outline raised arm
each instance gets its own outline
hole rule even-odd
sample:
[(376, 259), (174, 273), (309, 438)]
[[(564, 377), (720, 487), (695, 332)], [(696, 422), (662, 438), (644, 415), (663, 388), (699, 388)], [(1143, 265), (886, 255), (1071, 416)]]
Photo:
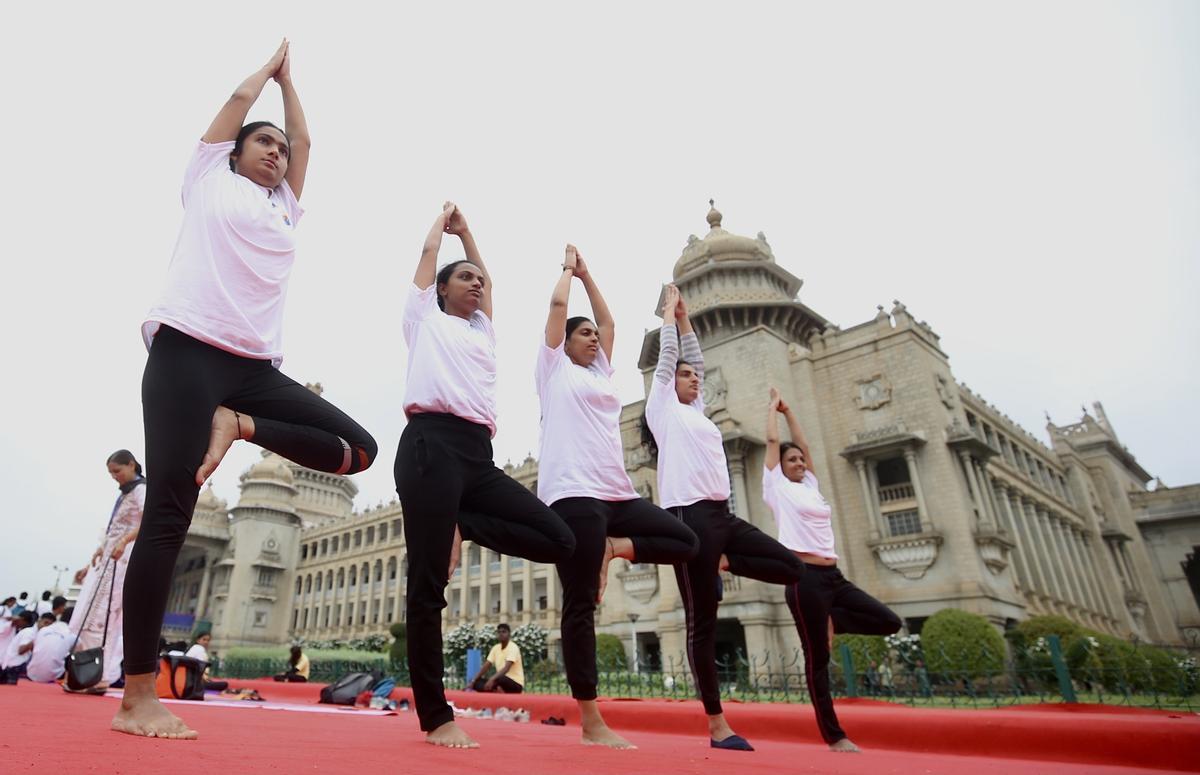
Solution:
[(565, 256), (561, 268), (560, 276), (553, 289), (545, 331), (545, 343), (548, 348), (554, 349), (560, 346), (565, 338), (565, 329), (568, 316), (568, 306), (571, 283), (577, 267), (578, 255), (576, 248), (568, 243), (565, 250)]
[(458, 236), (462, 243), (467, 260), (479, 268), (484, 277), (480, 309), (490, 320), (494, 320), (493, 315), (493, 284), (492, 279), (485, 265), (466, 220), (465, 216), (459, 207), (455, 206), (449, 217), (445, 228), (446, 232)]
[(679, 299), (678, 290), (672, 285), (667, 285), (665, 289), (663, 308), (663, 325), (660, 333), (659, 356), (654, 379), (660, 383), (669, 385), (674, 381), (676, 368), (679, 356), (675, 312)]
[(615, 323), (612, 315), (595, 281), (581, 255), (578, 255), (576, 268), (574, 274), (582, 281), (589, 300), (598, 330), (599, 344), (611, 364), (612, 358), (613, 346), (615, 338)]
[(448, 221), (455, 208), (454, 204), (450, 202), (444, 202), (442, 213), (435, 220), (426, 238), (418, 265), (414, 274), (413, 283), (418, 289), (424, 290), (435, 282), (437, 269), (436, 264), (442, 242), (443, 236), (446, 232)]
[(268, 81), (277, 74), (286, 57), (288, 42), (285, 38), (267, 64), (246, 79), (240, 84), (222, 107), (202, 137), (203, 141), (210, 144), (235, 140), (251, 107), (259, 97), (263, 88)]
[(306, 120), (290, 75), (290, 44), (285, 42), (284, 54), (282, 62), (273, 76), (280, 87), (284, 106), (285, 130), (289, 144), (288, 166), (285, 177), (295, 197), (299, 200), (304, 184), (311, 146), (311, 140)]
[(692, 326), (685, 301), (680, 293), (676, 308), (675, 315), (680, 334), (681, 358), (695, 369), (702, 383), (704, 378), (704, 361), (697, 337)]
[(766, 449), (765, 464), (766, 468), (773, 470), (780, 464), (780, 439), (778, 425), (778, 414), (780, 402), (780, 396), (776, 388), (771, 387), (769, 397), (766, 421)]
[(783, 413), (787, 423), (791, 437), (791, 441), (799, 447), (803, 455), (806, 469), (810, 471), (814, 469), (813, 462), (808, 443), (797, 418), (792, 409), (781, 400), (779, 402), (779, 411)]

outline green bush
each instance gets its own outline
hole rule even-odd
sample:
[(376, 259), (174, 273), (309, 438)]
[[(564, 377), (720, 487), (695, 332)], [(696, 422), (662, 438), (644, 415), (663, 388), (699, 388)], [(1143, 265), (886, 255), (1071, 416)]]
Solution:
[(844, 645), (848, 647), (852, 655), (856, 673), (861, 673), (868, 669), (872, 661), (879, 665), (887, 659), (889, 650), (884, 636), (876, 636), (845, 634), (839, 634), (834, 637), (833, 652), (831, 656), (832, 661), (841, 664), (841, 647)]
[(1003, 669), (1005, 653), (1004, 640), (999, 631), (982, 616), (955, 609), (943, 609), (928, 619), (921, 630), (923, 649), (928, 670), (949, 680), (957, 680), (998, 673)]
[[(289, 646), (273, 647), (233, 647), (221, 655), (215, 668), (215, 674), (225, 677), (247, 679), (268, 677), (285, 671), (289, 657)], [(316, 682), (330, 682), (348, 672), (378, 670), (386, 674), (389, 668), (389, 656), (375, 652), (345, 649), (333, 650), (313, 649), (305, 647), (304, 652), (310, 661), (310, 680)]]
[(406, 624), (398, 622), (391, 625), (389, 629), (389, 633), (394, 639), (390, 647), (389, 652), (390, 660), (393, 667), (397, 667), (403, 664), (407, 657), (407, 631)]
[(606, 633), (596, 635), (596, 658), (597, 668), (601, 671), (619, 671), (628, 669), (628, 660), (625, 650), (619, 637)]

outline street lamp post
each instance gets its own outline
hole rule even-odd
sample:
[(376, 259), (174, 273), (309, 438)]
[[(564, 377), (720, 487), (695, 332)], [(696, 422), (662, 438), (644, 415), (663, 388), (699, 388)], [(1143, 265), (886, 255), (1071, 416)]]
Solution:
[(61, 593), (60, 586), (61, 575), (70, 569), (66, 566), (53, 565), (52, 568), (56, 573), (56, 580), (52, 589), (56, 595)]
[(640, 673), (640, 668), (638, 656), (637, 639), (636, 622), (640, 615), (632, 612), (627, 614), (631, 624), (632, 653), (635, 673)]

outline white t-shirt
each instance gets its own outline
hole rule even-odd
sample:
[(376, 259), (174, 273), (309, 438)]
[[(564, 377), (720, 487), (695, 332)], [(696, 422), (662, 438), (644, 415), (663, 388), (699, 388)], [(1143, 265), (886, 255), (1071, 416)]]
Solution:
[(488, 427), (492, 437), (496, 431), (496, 381), (495, 334), (490, 319), (477, 309), (469, 320), (441, 312), (437, 304), (437, 287), (435, 283), (422, 290), (410, 284), (403, 320), (403, 333), (409, 349), (407, 382), (403, 409), (408, 417), (424, 412), (445, 413)]
[(39, 617), (43, 614), (52, 612), (53, 608), (52, 601), (42, 600), (38, 600), (36, 607), (36, 613)]
[(614, 372), (602, 348), (598, 350), (595, 360), (587, 367), (576, 365), (565, 353), (563, 342), (556, 348), (540, 346), (535, 371), (535, 380), (541, 408), (541, 433), (538, 483), (538, 497), (548, 505), (566, 497), (588, 497), (606, 501), (624, 501), (639, 498), (624, 467), (624, 452), (620, 434), (621, 403), (612, 385), (611, 377)]
[(0, 659), (2, 659), (10, 642), (17, 634), (12, 622), (7, 617), (11, 615), (11, 608), (0, 606)]
[(763, 478), (763, 499), (774, 515), (779, 529), (778, 541), (789, 549), (837, 560), (831, 521), (832, 508), (819, 492), (817, 479), (811, 470), (806, 470), (802, 482), (793, 482), (783, 474), (782, 465), (776, 465), (773, 469), (764, 467)]
[(37, 632), (36, 624), (24, 628), (13, 637), (9, 644), (0, 667), (7, 668), (17, 667), (26, 663), (31, 657), (31, 652), (18, 653), (20, 648), (33, 642)]
[(210, 662), (207, 651), (205, 647), (198, 643), (193, 643), (186, 653), (185, 656), (206, 662)]
[[(660, 503), (663, 508), (686, 506), (702, 500), (723, 501), (730, 498), (730, 484), (721, 431), (706, 415), (702, 391), (692, 403), (685, 404), (679, 401), (675, 388), (675, 367), (677, 360), (676, 325), (663, 326), (660, 337), (660, 363), (652, 380), (645, 410), (646, 419), (658, 447), (657, 477)], [(703, 375), (698, 342), (694, 334), (688, 334), (683, 337), (685, 359)]]
[(282, 327), (285, 298), (295, 253), (294, 229), (303, 212), (286, 180), (270, 190), (229, 169), (229, 157), (234, 141), (211, 144), (200, 142), (186, 170), (182, 190), (184, 219), (169, 267), (164, 292), (148, 314), (141, 330), (148, 349), (162, 323), (218, 348), (247, 358), (270, 360), (277, 368), (282, 360)]
[(65, 673), (65, 661), (75, 640), (75, 635), (71, 633), (68, 624), (62, 621), (57, 621), (52, 624), (38, 630), (34, 639), (34, 648), (27, 669), (29, 679), (36, 682), (53, 682)]

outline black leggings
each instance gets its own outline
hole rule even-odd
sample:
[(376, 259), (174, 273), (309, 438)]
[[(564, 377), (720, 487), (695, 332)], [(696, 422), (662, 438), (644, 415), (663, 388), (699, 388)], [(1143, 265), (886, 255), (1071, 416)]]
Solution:
[(883, 604), (847, 580), (836, 566), (822, 566), (809, 564), (804, 579), (787, 587), (785, 597), (796, 624), (803, 646), (807, 684), (820, 732), (827, 745), (848, 737), (838, 723), (831, 696), (828, 669), (830, 657), (828, 623), (832, 618), (835, 633), (848, 633), (870, 635), (891, 635), (902, 627), (901, 619)]
[(713, 716), (722, 713), (719, 682), (716, 665), (715, 635), (717, 620), (720, 555), (725, 554), (730, 563), (729, 571), (736, 575), (776, 584), (793, 584), (804, 576), (806, 566), (794, 553), (748, 522), (730, 513), (727, 501), (702, 501), (672, 510), (699, 538), (699, 552), (692, 561), (675, 566), (676, 577), (684, 605), (687, 628), (687, 654), (706, 713)]
[(594, 622), (600, 570), (606, 548), (606, 536), (630, 538), (634, 546), (634, 562), (664, 564), (686, 562), (696, 555), (698, 544), (696, 535), (672, 515), (644, 499), (621, 501), (604, 501), (583, 496), (557, 500), (551, 507), (566, 523), (575, 537), (576, 551), (569, 561), (559, 563), (557, 569), (563, 588), (563, 605), (561, 627), (564, 666), (573, 697), (577, 700), (595, 700), (597, 695), (596, 635)]
[(143, 375), (142, 394), (146, 447), (147, 490), (141, 527), (130, 558), (123, 591), (125, 670), (131, 676), (155, 671), (160, 633), (175, 563), (188, 530), (199, 491), (194, 478), (209, 444), (213, 413), (222, 405), (253, 418), (255, 425), (254, 443), (307, 467), (327, 472), (355, 473), (368, 467), (378, 451), (374, 439), (345, 413), (272, 367), (269, 361), (238, 357), (163, 325), (154, 340)]
[(403, 524), (408, 551), (407, 601), (408, 653), (411, 682), (421, 729), (429, 732), (453, 719), (453, 711), (444, 698), (441, 611), (446, 605), (444, 593), (455, 524), (464, 538), (503, 554), (522, 557), (538, 563), (564, 562), (575, 550), (575, 540), (565, 524), (531, 492), (494, 466), (488, 428), (448, 414), (423, 413), (412, 416), (400, 439), (394, 472), (404, 516)]

